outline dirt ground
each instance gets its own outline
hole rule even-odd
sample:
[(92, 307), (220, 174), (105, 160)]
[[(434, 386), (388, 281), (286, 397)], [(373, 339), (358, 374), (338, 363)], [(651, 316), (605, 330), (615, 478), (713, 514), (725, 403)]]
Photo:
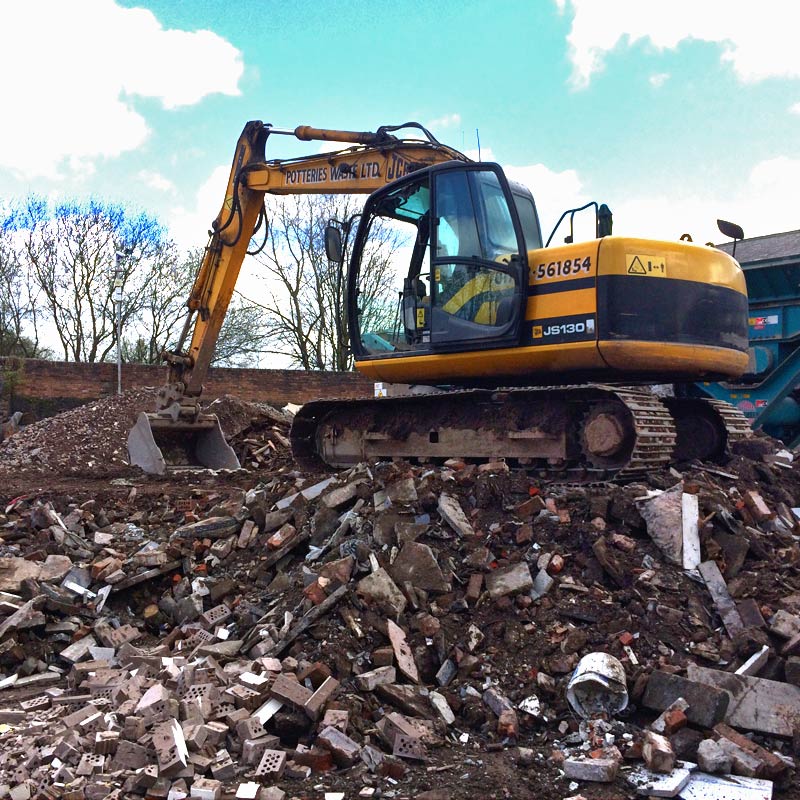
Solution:
[[(359, 484), (331, 523), (318, 499), (293, 503), (293, 526), (311, 533), (310, 543), (324, 543), (350, 508), (353, 526), (326, 560), (352, 552), (360, 578), (369, 573), (369, 554), (389, 568), (399, 522), (421, 525), (416, 541), (428, 545), (453, 583), (450, 591), (422, 592), (398, 619), (407, 635), (424, 687), (433, 690), (444, 657), (458, 660), (458, 678), (439, 690), (456, 716), (452, 726), (436, 721), (436, 740), (423, 763), (407, 762), (405, 775), (394, 783), (359, 766), (313, 775), (309, 781), (280, 783), (288, 797), (323, 797), (323, 791), (344, 791), (349, 799), (363, 786), (376, 787), (375, 797), (482, 798), (612, 798), (634, 796), (622, 778), (611, 784), (569, 784), (552, 753), (581, 747), (580, 721), (565, 700), (565, 686), (581, 655), (602, 650), (624, 663), (631, 705), (611, 723), (610, 734), (624, 757), (622, 773), (637, 762), (623, 743), (637, 740), (658, 713), (644, 708), (640, 700), (651, 671), (664, 668), (680, 674), (690, 661), (730, 671), (764, 643), (772, 654), (760, 676), (785, 681), (782, 641), (765, 626), (728, 638), (706, 588), (694, 577), (668, 562), (651, 537), (634, 500), (682, 482), (684, 492), (698, 496), (703, 558), (717, 561), (737, 605), (752, 598), (766, 621), (779, 609), (800, 612), (800, 538), (794, 526), (756, 518), (743, 498), (756, 491), (770, 510), (800, 506), (800, 470), (767, 459), (781, 446), (765, 442), (739, 450), (723, 465), (685, 465), (653, 475), (644, 484), (576, 487), (541, 484), (521, 470), (480, 471), (473, 465), (449, 468), (400, 463), (376, 465), (340, 476), (334, 486)], [(170, 555), (179, 550), (185, 567), (112, 595), (103, 613), (143, 631), (137, 647), (157, 646), (180, 625), (165, 609), (194, 576), (184, 572), (189, 563), (213, 585), (227, 585), (220, 599), (234, 611), (234, 636), (244, 638), (271, 605), (300, 614), (307, 612), (306, 543), (277, 567), (267, 563), (266, 535), (216, 561), (207, 559), (208, 544), (176, 545), (173, 533), (180, 525), (241, 508), (246, 518), (259, 517), (244, 498), (261, 491), (267, 513), (280, 500), (329, 476), (299, 474), (284, 444), (289, 422), (277, 412), (229, 400), (218, 407), (222, 424), (246, 468), (236, 472), (190, 471), (154, 478), (124, 464), (119, 437), (143, 399), (135, 394), (114, 410), (84, 407), (32, 426), (0, 448), (0, 556), (38, 559), (64, 551), (36, 515), (45, 506), (75, 521), (71, 528), (79, 537), (131, 523)], [(376, 724), (392, 706), (376, 693), (357, 690), (353, 680), (372, 665), (373, 652), (387, 644), (386, 611), (357, 593), (355, 576), (346, 600), (303, 633), (283, 654), (304, 662), (324, 662), (342, 685), (335, 704), (351, 711), (349, 733), (357, 742), (377, 744)], [(525, 593), (466, 602), (465, 589), (472, 573), (489, 574), (524, 561), (535, 575), (541, 562), (555, 581), (555, 589), (534, 601)], [(518, 735), (499, 733), (497, 716), (481, 701), (481, 692), (494, 684), (514, 706), (535, 695), (544, 709), (536, 718), (520, 712)], [(20, 633), (26, 656), (46, 665), (58, 664), (58, 646), (36, 627)], [(440, 519), (438, 501), (443, 494), (457, 498), (476, 534), (465, 539)], [(382, 509), (374, 496), (408, 480), (415, 488), (411, 499)], [(280, 721), (283, 747), (314, 742), (314, 732)], [(793, 741), (755, 734), (756, 740), (791, 759), (797, 755)], [(42, 690), (13, 690), (0, 693), (0, 706), (7, 707)], [(775, 792), (780, 797), (800, 797), (793, 772)], [(473, 650), (467, 646), (467, 631), (474, 626), (483, 638)], [(355, 635), (344, 610), (356, 614), (363, 635)], [(8, 655), (0, 657), (3, 675), (16, 667)], [(632, 636), (634, 661), (623, 645), (623, 633)], [(608, 543), (609, 557), (598, 557), (599, 538)], [(87, 610), (79, 632), (89, 629), (95, 619)], [(438, 622), (435, 636), (424, 628), (427, 616)], [(388, 526), (393, 532), (389, 545), (377, 533)], [(732, 539), (747, 550), (738, 562)], [(105, 554), (92, 547), (91, 564)], [(520, 759), (519, 746), (534, 752)], [(528, 513), (535, 497), (542, 502)]]

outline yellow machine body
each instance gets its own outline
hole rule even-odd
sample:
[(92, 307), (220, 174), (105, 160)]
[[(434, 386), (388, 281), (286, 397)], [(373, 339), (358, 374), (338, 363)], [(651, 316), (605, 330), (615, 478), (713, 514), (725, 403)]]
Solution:
[[(746, 369), (748, 357), (742, 343), (726, 339), (724, 322), (716, 328), (716, 317), (740, 314), (747, 302), (745, 280), (739, 265), (723, 251), (687, 243), (609, 236), (602, 239), (528, 251), (528, 296), (523, 333), (519, 344), (493, 349), (477, 349), (434, 354), (417, 352), (362, 358), (356, 362), (357, 369), (377, 381), (393, 383), (468, 383), (474, 380), (521, 383), (563, 382), (563, 375), (573, 373), (596, 380), (612, 380), (618, 374), (655, 376), (660, 382), (695, 375), (738, 376)], [(640, 311), (650, 306), (650, 313), (622, 330), (630, 310)], [(479, 284), (469, 296), (481, 291)]]

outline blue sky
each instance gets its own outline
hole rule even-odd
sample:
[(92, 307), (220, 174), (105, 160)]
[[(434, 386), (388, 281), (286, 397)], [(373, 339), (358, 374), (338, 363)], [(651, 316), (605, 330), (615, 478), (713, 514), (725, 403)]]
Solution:
[[(6, 112), (0, 131), (0, 201), (35, 191), (52, 197), (93, 195), (127, 203), (159, 216), (183, 245), (203, 245), (208, 224), (218, 211), (236, 138), (247, 119), (261, 119), (285, 128), (305, 123), (321, 127), (368, 129), (414, 119), (429, 126), (442, 141), (469, 152), (475, 149), (475, 130), (479, 128), (483, 153), (532, 187), (547, 231), (563, 209), (594, 199), (612, 206), (617, 233), (674, 239), (689, 231), (698, 241), (720, 240), (714, 221), (720, 216), (740, 223), (748, 236), (800, 228), (800, 48), (795, 47), (800, 10), (794, 1), (682, 0), (528, 0), (524, 2), (257, 2), (115, 2), (111, 0), (30, 0), (7, 7), (0, 55)], [(280, 139), (269, 156), (298, 156), (316, 147)]]

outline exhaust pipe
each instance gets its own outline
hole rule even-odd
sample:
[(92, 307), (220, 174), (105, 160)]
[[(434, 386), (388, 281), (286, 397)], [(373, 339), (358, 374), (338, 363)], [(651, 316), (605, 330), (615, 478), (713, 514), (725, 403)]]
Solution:
[(204, 414), (193, 420), (174, 419), (170, 416), (141, 412), (127, 440), (129, 463), (150, 474), (162, 475), (168, 470), (192, 468), (225, 469), (240, 469), (240, 463), (234, 451), (226, 441), (216, 415)]

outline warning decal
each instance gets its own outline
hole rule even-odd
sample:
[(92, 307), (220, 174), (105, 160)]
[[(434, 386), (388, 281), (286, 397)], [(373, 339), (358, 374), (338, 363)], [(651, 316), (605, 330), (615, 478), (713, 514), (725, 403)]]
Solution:
[(661, 256), (634, 254), (626, 254), (626, 274), (650, 277), (667, 277), (667, 272), (665, 258)]

